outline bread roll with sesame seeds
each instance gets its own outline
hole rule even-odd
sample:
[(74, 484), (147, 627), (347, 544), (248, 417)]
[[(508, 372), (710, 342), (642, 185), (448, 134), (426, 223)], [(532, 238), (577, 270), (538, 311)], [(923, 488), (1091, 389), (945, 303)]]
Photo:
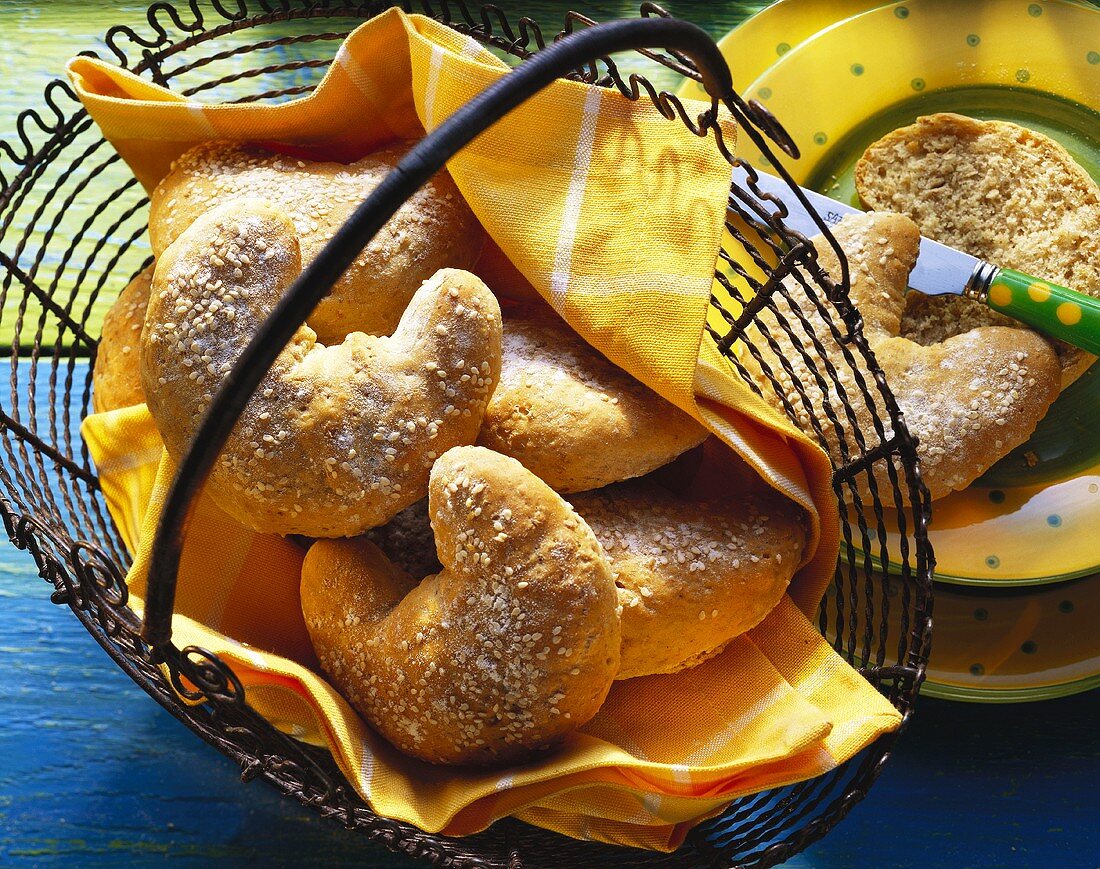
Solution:
[(433, 763), (483, 766), (519, 761), (552, 746), (597, 713), (619, 668), (620, 633), (615, 584), (592, 530), (553, 490), (514, 460), (480, 447), (457, 447), (440, 456), (431, 471), (429, 509), (442, 571), (417, 583), (365, 539), (317, 541), (304, 561), (301, 594), (306, 623), (324, 670), (338, 688), (373, 727), (404, 752)]
[[(904, 216), (887, 212), (848, 215), (833, 230), (847, 257), (851, 276), (850, 298), (862, 316), (864, 334), (882, 369), (911, 434), (917, 438), (922, 477), (934, 499), (967, 486), (1003, 456), (1028, 438), (1059, 392), (1060, 361), (1049, 344), (1033, 331), (985, 326), (925, 347), (899, 335), (908, 276), (916, 262), (920, 236), (915, 224)], [(886, 440), (893, 436), (885, 403), (875, 391), (874, 407), (869, 408), (841, 346), (803, 291), (792, 282), (788, 297), (775, 296), (778, 313), (796, 329), (797, 340), (785, 331), (773, 312), (764, 311), (759, 318), (779, 348), (764, 355), (800, 427), (823, 442), (839, 468), (860, 455), (859, 438), (877, 445), (874, 415), (883, 422)], [(843, 400), (834, 384), (825, 395), (813, 372), (821, 370), (820, 354), (798, 324), (800, 315), (810, 324), (827, 358), (834, 361), (837, 377), (849, 400)], [(840, 264), (831, 247), (819, 236), (813, 239), (820, 263), (836, 281), (840, 278)], [(841, 487), (846, 498), (870, 497), (869, 476), (861, 471), (856, 475), (855, 488)], [(872, 465), (880, 492), (893, 489), (885, 458)], [(763, 393), (783, 407), (769, 379), (757, 368)], [(853, 419), (844, 414), (831, 421), (824, 408), (846, 405), (852, 407)], [(767, 346), (764, 337), (757, 335), (761, 347)]]
[[(308, 265), (350, 215), (396, 165), (408, 150), (409, 143), (375, 152), (351, 164), (309, 161), (276, 153), (249, 144), (215, 141), (197, 145), (178, 158), (150, 197), (150, 241), (157, 257), (201, 214), (217, 205), (246, 198), (263, 198), (285, 211), (297, 229), (303, 263)], [(486, 235), (448, 174), (443, 170), (409, 198), (356, 259), (310, 316), (309, 323), (324, 344), (337, 343), (353, 330), (378, 335), (391, 335), (417, 287), (443, 267), (469, 269), (479, 257)]]
[(140, 342), (154, 269), (151, 265), (135, 276), (123, 290), (104, 317), (93, 369), (93, 407), (99, 413), (145, 403), (140, 371)]
[[(1100, 298), (1100, 187), (1062, 145), (1044, 135), (1007, 121), (979, 120), (952, 113), (937, 113), (895, 130), (869, 146), (855, 168), (855, 182), (860, 199), (868, 208), (893, 210), (912, 217), (924, 235), (1004, 267), (1010, 267)], [(924, 344), (939, 342), (977, 327), (995, 325), (1026, 330), (1028, 326), (956, 295), (925, 296), (911, 293), (902, 322), (902, 334)], [(1060, 359), (1062, 389), (1074, 381), (1097, 360), (1091, 353), (1049, 338)]]
[[(337, 346), (322, 346), (309, 326), (298, 330), (250, 399), (214, 469), (206, 491), (224, 511), (256, 531), (319, 537), (350, 536), (381, 524), (426, 494), (431, 463), (450, 447), (475, 441), (487, 401), (499, 376), (501, 322), (497, 300), (478, 278), (464, 271), (442, 269), (417, 290), (392, 338), (353, 332)], [(230, 202), (200, 216), (158, 259), (142, 342), (142, 378), (149, 407), (171, 457), (178, 461), (187, 449), (212, 396), (252, 336), (302, 269), (298, 241), (291, 219), (268, 202), (247, 200)]]
[[(681, 496), (657, 482), (653, 475), (566, 498), (591, 529), (611, 567), (621, 611), (621, 664), (617, 679), (678, 671), (697, 665), (721, 652), (729, 642), (757, 625), (778, 603), (798, 566), (807, 538), (805, 513), (768, 487), (745, 465), (746, 474), (723, 470), (719, 497)], [(390, 560), (416, 576), (439, 570), (426, 500), (422, 500), (367, 536)], [(730, 491), (729, 482), (741, 483), (739, 490)]]
[(679, 497), (649, 479), (613, 485), (597, 491), (570, 496), (570, 503), (593, 531), (611, 565), (621, 604), (622, 642), (619, 679), (684, 670), (717, 655), (731, 641), (757, 625), (779, 603), (800, 561), (807, 539), (805, 516), (795, 505), (763, 484), (738, 492), (729, 493), (720, 501), (691, 501)]
[(708, 433), (699, 423), (595, 351), (549, 308), (526, 307), (506, 310), (501, 379), (490, 400), (478, 443), (515, 458), (560, 493), (590, 490), (648, 473), (702, 442)]

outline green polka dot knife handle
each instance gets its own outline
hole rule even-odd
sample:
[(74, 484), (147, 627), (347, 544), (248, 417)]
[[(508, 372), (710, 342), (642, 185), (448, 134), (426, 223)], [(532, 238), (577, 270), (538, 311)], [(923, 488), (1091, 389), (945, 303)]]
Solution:
[(1039, 331), (1100, 356), (1100, 300), (1008, 268), (1002, 268), (995, 271), (984, 294), (986, 304), (991, 308), (1032, 327)]

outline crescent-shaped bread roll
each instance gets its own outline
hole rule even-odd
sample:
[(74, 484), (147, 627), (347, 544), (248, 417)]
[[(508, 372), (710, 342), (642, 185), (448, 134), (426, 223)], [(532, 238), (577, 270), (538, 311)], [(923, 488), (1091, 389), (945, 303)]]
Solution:
[[(869, 209), (897, 211), (913, 219), (923, 234), (1000, 266), (1013, 268), (1100, 298), (1100, 188), (1063, 146), (1046, 136), (1007, 121), (973, 119), (950, 112), (918, 118), (916, 123), (893, 131), (867, 148), (856, 168), (856, 187), (861, 200)], [(909, 295), (901, 333), (924, 345), (934, 344), (983, 326), (1028, 327), (984, 306), (954, 295)], [(1052, 341), (1061, 363), (1061, 382), (1063, 389), (1088, 369), (1097, 357), (1061, 341)]]
[(442, 571), (418, 582), (392, 563), (367, 539), (317, 541), (310, 549), (303, 564), (302, 601), (306, 623), (325, 672), (366, 720), (402, 751), (432, 763), (487, 765), (518, 761), (551, 746), (592, 717), (600, 707), (619, 668), (620, 635), (615, 584), (592, 531), (558, 495), (516, 461), (479, 447), (458, 447), (442, 455), (431, 471), (429, 509)]
[[(934, 499), (966, 487), (999, 459), (1028, 438), (1059, 392), (1059, 360), (1047, 341), (1030, 331), (993, 326), (977, 329), (925, 347), (899, 335), (908, 276), (916, 261), (920, 236), (914, 223), (900, 214), (875, 212), (846, 216), (832, 231), (848, 259), (851, 278), (850, 298), (863, 319), (863, 332), (883, 371), (911, 434), (917, 438), (922, 477)], [(873, 414), (885, 425), (884, 440), (892, 437), (886, 405), (880, 396), (870, 408), (845, 358), (846, 349), (835, 338), (819, 312), (792, 281), (788, 298), (776, 296), (776, 309), (794, 333), (790, 335), (773, 312), (762, 312), (760, 319), (779, 349), (766, 351), (765, 358), (801, 428), (820, 439), (839, 467), (860, 457), (859, 441), (878, 443)], [(845, 399), (834, 384), (825, 394), (817, 380), (822, 354), (804, 333), (803, 320), (811, 326), (827, 358), (833, 362)], [(840, 279), (840, 264), (832, 248), (819, 236), (813, 239), (820, 263), (835, 281)], [(884, 458), (872, 465), (880, 492), (889, 492), (893, 486)], [(860, 472), (854, 480), (855, 492), (844, 486), (846, 498), (870, 496), (867, 474)], [(782, 406), (769, 379), (758, 369), (762, 391)], [(760, 347), (767, 346), (765, 338), (755, 335)], [(849, 405), (851, 416), (835, 409)]]
[[(256, 531), (322, 537), (351, 536), (380, 524), (427, 494), (428, 473), (434, 460), (450, 447), (475, 441), (487, 400), (499, 376), (501, 323), (497, 300), (478, 278), (466, 272), (442, 269), (418, 289), (392, 338), (353, 332), (337, 346), (320, 345), (309, 327), (299, 329), (249, 401), (214, 469), (205, 491), (230, 515)], [(158, 259), (142, 342), (142, 376), (148, 404), (171, 457), (178, 461), (186, 450), (213, 395), (243, 349), (301, 269), (297, 236), (289, 217), (267, 202), (247, 200), (230, 202), (200, 216)]]
[(585, 491), (648, 473), (702, 442), (708, 433), (699, 423), (595, 351), (552, 312), (526, 308), (506, 311), (501, 378), (488, 406), (478, 443), (517, 459), (559, 493)]
[[(228, 202), (254, 198), (265, 199), (283, 210), (295, 224), (304, 265), (310, 263), (355, 209), (393, 169), (409, 148), (408, 144), (381, 150), (350, 164), (311, 161), (274, 153), (249, 144), (214, 141), (195, 146), (178, 158), (152, 194), (150, 208), (150, 241), (157, 257), (203, 212)], [(323, 343), (337, 343), (353, 330), (385, 336), (392, 333), (416, 289), (442, 267), (469, 269), (479, 256), (486, 235), (448, 174), (442, 170), (408, 199), (363, 250), (312, 313), (308, 322)]]

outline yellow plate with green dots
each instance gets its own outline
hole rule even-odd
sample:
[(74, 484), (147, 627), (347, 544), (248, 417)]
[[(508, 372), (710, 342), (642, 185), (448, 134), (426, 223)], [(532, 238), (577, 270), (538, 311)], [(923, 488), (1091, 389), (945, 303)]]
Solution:
[[(833, 25), (792, 47), (761, 73), (743, 92), (760, 100), (777, 116), (803, 151), (801, 160), (788, 162), (796, 181), (855, 205), (853, 169), (864, 149), (884, 134), (925, 114), (942, 111), (1014, 121), (1060, 141), (1097, 180), (1100, 175), (1100, 9), (1071, 2), (909, 0), (872, 8)], [(1099, 364), (1061, 395), (1032, 438), (965, 490), (935, 503), (930, 534), (937, 555), (937, 580), (983, 586), (1038, 585), (1100, 572), (1100, 368)], [(762, 162), (746, 138), (738, 145), (748, 160)], [(729, 52), (738, 51), (736, 32), (724, 41)]]
[[(940, 586), (936, 589), (934, 639), (923, 694), (947, 699), (992, 703), (1035, 701), (1074, 694), (1100, 686), (1100, 631), (1095, 630), (1100, 618), (1100, 574), (1051, 586), (999, 589)], [(828, 638), (857, 657), (865, 653), (861, 628), (853, 632), (843, 626), (839, 638), (833, 629)], [(890, 607), (889, 637), (901, 637), (900, 606)], [(891, 600), (899, 599), (902, 579), (891, 576), (886, 587)], [(834, 588), (830, 587), (823, 605), (830, 614), (837, 606)], [(859, 588), (855, 607), (864, 608), (866, 588)], [(839, 609), (846, 613), (852, 602), (845, 598)], [(830, 623), (846, 625), (847, 621), (833, 615)]]
[[(828, 3), (799, 0), (778, 0), (750, 17), (728, 34), (718, 41), (718, 46), (731, 69), (734, 85), (746, 99), (754, 97), (754, 93), (745, 88), (772, 64), (802, 42), (850, 17), (885, 4), (880, 0), (832, 0)], [(678, 92), (680, 96), (709, 101), (708, 95), (698, 83), (687, 79)]]

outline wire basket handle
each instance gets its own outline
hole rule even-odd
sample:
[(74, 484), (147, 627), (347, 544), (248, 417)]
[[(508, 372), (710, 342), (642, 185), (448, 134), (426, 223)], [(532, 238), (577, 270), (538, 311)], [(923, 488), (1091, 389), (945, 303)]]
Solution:
[(179, 465), (154, 537), (142, 634), (155, 659), (163, 660), (171, 642), (171, 624), (183, 539), (195, 501), (244, 408), (284, 347), (348, 266), (405, 201), (445, 165), (445, 161), (506, 114), (559, 77), (603, 55), (640, 48), (662, 48), (682, 52), (695, 62), (715, 111), (719, 101), (728, 101), (733, 93), (731, 73), (716, 44), (704, 30), (689, 22), (670, 17), (609, 21), (569, 35), (531, 57), (467, 103), (412, 148), (376, 189), (362, 202), (325, 247), (304, 270), (253, 337), (219, 387), (208, 408), (187, 454)]

